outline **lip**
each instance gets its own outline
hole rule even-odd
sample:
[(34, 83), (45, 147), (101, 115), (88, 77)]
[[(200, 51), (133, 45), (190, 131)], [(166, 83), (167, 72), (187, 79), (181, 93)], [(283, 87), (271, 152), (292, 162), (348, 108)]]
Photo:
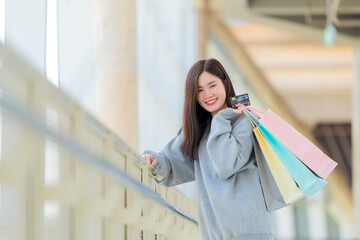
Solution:
[[(215, 104), (217, 100), (218, 99), (212, 99), (212, 100), (205, 102), (208, 106), (211, 106)], [(207, 102), (211, 102), (212, 103), (209, 103)], [(212, 101), (213, 101), (214, 102), (212, 102)]]

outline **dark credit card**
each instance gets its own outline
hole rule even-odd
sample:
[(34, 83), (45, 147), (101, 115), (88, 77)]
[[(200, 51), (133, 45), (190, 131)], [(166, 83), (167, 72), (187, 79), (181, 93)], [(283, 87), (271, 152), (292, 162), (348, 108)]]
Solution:
[(230, 98), (231, 102), (231, 106), (232, 108), (236, 108), (236, 106), (235, 105), (239, 103), (245, 106), (249, 106), (250, 105), (250, 101), (249, 97), (247, 93), (243, 94), (242, 94), (235, 97), (232, 97)]

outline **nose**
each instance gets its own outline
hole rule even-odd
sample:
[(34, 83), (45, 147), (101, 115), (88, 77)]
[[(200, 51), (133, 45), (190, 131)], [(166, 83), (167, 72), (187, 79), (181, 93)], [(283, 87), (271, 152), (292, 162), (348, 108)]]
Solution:
[(207, 89), (206, 91), (205, 89), (205, 99), (207, 99), (211, 97), (212, 97), (212, 91)]

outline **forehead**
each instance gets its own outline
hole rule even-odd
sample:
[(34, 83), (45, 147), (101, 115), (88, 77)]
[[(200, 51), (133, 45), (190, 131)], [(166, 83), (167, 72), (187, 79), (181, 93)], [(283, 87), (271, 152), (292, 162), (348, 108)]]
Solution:
[(199, 77), (198, 80), (198, 87), (204, 87), (211, 83), (215, 81), (216, 82), (221, 81), (221, 79), (216, 76), (211, 74), (207, 72), (202, 72)]

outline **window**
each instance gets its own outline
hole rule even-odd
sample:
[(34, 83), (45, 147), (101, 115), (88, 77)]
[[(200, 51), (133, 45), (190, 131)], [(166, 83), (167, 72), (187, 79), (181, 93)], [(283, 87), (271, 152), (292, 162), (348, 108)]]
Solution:
[(339, 226), (337, 224), (330, 215), (331, 214), (326, 213), (327, 224), (328, 234), (328, 239), (340, 239), (339, 228)]
[(1, 43), (5, 43), (5, 24), (6, 18), (5, 19), (6, 10), (5, 12), (6, 6), (6, 0), (0, 0), (0, 41)]
[[(5, 16), (6, 12), (5, 10), (6, 8), (6, 0), (0, 0), (0, 43), (5, 43), (5, 28), (6, 20)], [(3, 63), (1, 57), (0, 60), (0, 69), (3, 65)]]
[(294, 205), (294, 214), (295, 218), (296, 234), (296, 238), (299, 239), (309, 239), (308, 219), (306, 205), (306, 201), (305, 199), (301, 199), (295, 204)]
[[(45, 185), (48, 186), (55, 186), (59, 184), (59, 163), (60, 165), (59, 158), (59, 152), (58, 145), (48, 137), (46, 137), (45, 148), (45, 169), (44, 167), (45, 173), (44, 171), (45, 177)], [(53, 110), (48, 108), (47, 110), (46, 108), (46, 119), (47, 125), (53, 129), (58, 130), (58, 114), (57, 112)]]
[(47, 79), (55, 85), (55, 86), (59, 86), (58, 77), (58, 42), (57, 13), (57, 0), (47, 0), (47, 18), (46, 41), (46, 71)]

